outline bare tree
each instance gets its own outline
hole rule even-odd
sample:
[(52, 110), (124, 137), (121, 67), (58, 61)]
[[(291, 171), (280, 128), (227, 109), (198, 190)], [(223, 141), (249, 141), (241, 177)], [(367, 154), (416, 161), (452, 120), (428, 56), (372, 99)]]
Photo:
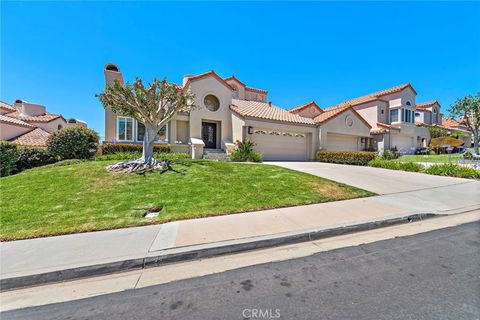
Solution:
[(142, 157), (137, 160), (122, 162), (106, 167), (110, 171), (133, 172), (144, 172), (159, 168), (164, 169), (168, 167), (168, 163), (155, 160), (153, 151), (154, 142), (159, 131), (164, 126), (170, 121), (177, 112), (182, 111), (189, 111), (195, 107), (194, 102), (194, 95), (175, 84), (168, 83), (166, 79), (162, 81), (155, 79), (146, 88), (141, 79), (137, 78), (133, 84), (127, 83), (123, 86), (117, 79), (114, 84), (106, 87), (105, 91), (97, 95), (104, 108), (111, 108), (115, 113), (133, 118), (139, 122), (144, 124), (145, 128)]

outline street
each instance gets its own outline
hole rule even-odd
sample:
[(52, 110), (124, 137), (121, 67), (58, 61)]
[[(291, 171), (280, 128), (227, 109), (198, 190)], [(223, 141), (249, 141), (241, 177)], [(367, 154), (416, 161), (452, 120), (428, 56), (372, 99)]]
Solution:
[(0, 315), (2, 319), (231, 319), (433, 319), (480, 319), (480, 222), (475, 222), (462, 225), (390, 240), (318, 253), (308, 257), (247, 267), (212, 275), (74, 301), (5, 312)]

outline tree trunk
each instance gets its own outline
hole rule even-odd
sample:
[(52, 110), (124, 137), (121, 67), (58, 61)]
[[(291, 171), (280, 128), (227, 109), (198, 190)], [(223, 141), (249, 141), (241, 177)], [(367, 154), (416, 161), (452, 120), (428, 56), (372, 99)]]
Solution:
[(474, 151), (476, 155), (479, 155), (479, 133), (478, 129), (474, 129), (473, 133), (474, 137)]
[(142, 160), (145, 163), (151, 162), (153, 159), (153, 151), (154, 143), (157, 133), (157, 131), (154, 126), (149, 125), (145, 123), (145, 132), (143, 144)]

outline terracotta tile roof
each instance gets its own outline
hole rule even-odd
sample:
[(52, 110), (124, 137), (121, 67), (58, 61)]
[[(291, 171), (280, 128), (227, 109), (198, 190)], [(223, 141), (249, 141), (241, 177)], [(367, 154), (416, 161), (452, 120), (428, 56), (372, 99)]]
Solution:
[(288, 110), (289, 112), (293, 113), (297, 113), (306, 108), (311, 107), (309, 106), (313, 106), (316, 108), (321, 112), (323, 112), (323, 110), (313, 101), (306, 103), (295, 107)]
[(235, 80), (241, 85), (244, 87), (246, 87), (246, 85), (241, 81), (233, 75), (231, 76), (230, 76), (226, 78), (223, 79), (226, 81), (231, 80)]
[(16, 144), (26, 146), (44, 147), (50, 135), (49, 133), (40, 128), (36, 128), (32, 130), (17, 137), (10, 140), (9, 141)]
[(346, 106), (336, 106), (325, 109), (323, 109), (323, 113), (319, 115), (313, 119), (316, 124), (320, 124), (325, 122), (349, 110), (350, 110), (365, 124), (370, 128), (371, 128), (371, 126), (353, 107), (348, 105), (344, 105)]
[(268, 91), (266, 90), (250, 87), (245, 87), (245, 90), (249, 91), (254, 92), (265, 94), (268, 94)]
[(217, 74), (216, 74), (214, 70), (211, 70), (211, 71), (201, 74), (193, 76), (189, 76), (187, 79), (187, 81), (183, 87), (184, 89), (188, 88), (189, 84), (194, 81), (206, 78), (212, 76), (214, 77), (220, 82), (228, 88), (228, 89), (233, 90), (233, 88), (222, 78)]
[(4, 123), (13, 125), (20, 126), (28, 128), (34, 128), (34, 126), (30, 124), (19, 119), (15, 118), (5, 115), (0, 115), (0, 123)]
[(418, 109), (423, 110), (428, 108), (436, 104), (440, 105), (437, 100), (433, 100), (433, 101), (426, 102), (418, 104), (416, 104), (416, 109)]
[(14, 108), (10, 105), (2, 101), (0, 101), (0, 109), (4, 110), (8, 112), (14, 112), (15, 110), (15, 108)]
[(457, 121), (453, 119), (442, 119), (442, 126), (449, 128), (461, 125), (460, 122)]
[(269, 103), (254, 101), (248, 101), (244, 100), (232, 99), (232, 104), (230, 107), (232, 111), (242, 116), (255, 118), (285, 122), (314, 125), (314, 123), (312, 119), (293, 114), (284, 109)]
[(23, 115), (17, 107), (14, 112), (8, 114), (8, 116), (13, 117), (17, 119), (29, 122), (37, 122), (46, 123), (54, 120), (60, 118), (64, 119), (63, 116), (57, 114), (53, 114), (46, 112), (44, 115), (34, 116)]
[(378, 91), (370, 94), (359, 97), (345, 101), (335, 106), (353, 106), (364, 103), (377, 100), (381, 100), (380, 98), (383, 96), (399, 92), (409, 87), (416, 95), (416, 92), (410, 83), (407, 83), (387, 89)]

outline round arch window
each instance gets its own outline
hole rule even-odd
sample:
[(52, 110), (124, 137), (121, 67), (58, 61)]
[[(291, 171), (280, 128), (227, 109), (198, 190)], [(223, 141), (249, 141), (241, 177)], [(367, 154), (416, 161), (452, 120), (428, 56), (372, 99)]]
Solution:
[(218, 98), (213, 95), (209, 94), (210, 95), (205, 96), (204, 100), (204, 104), (208, 110), (212, 111), (216, 111), (219, 109), (220, 105)]

